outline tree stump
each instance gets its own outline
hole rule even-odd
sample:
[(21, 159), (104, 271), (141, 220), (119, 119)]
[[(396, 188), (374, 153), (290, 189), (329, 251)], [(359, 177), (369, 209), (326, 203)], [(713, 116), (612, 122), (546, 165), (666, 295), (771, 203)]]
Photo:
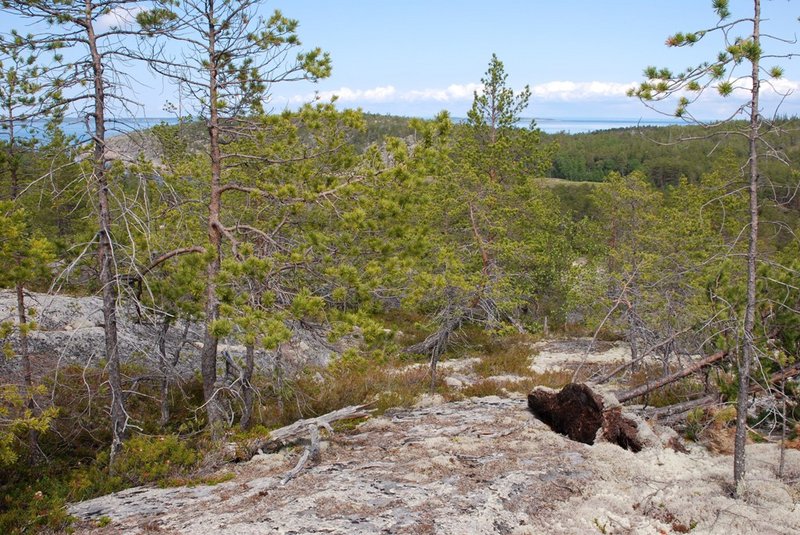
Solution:
[(598, 430), (602, 429), (602, 438), (623, 448), (635, 452), (641, 451), (643, 442), (639, 435), (638, 426), (635, 421), (623, 415), (621, 407), (616, 406), (606, 409), (602, 397), (585, 384), (571, 383), (558, 392), (543, 388), (537, 388), (528, 395), (528, 406), (532, 413), (554, 431), (566, 436), (573, 440), (592, 445), (598, 436)]

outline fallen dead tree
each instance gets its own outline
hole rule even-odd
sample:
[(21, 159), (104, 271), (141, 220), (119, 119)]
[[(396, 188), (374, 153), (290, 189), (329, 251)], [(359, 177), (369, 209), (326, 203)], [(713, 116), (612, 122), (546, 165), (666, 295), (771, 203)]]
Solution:
[(645, 414), (648, 418), (657, 420), (659, 423), (671, 425), (679, 421), (690, 411), (695, 409), (712, 407), (717, 405), (721, 402), (720, 395), (715, 393), (702, 397), (667, 406), (649, 408), (645, 410)]
[[(644, 413), (648, 418), (655, 419), (664, 424), (672, 425), (684, 417), (689, 411), (701, 408), (705, 409), (721, 404), (722, 400), (719, 393), (713, 393), (702, 397), (663, 407), (655, 407), (646, 409)], [(796, 363), (770, 375), (768, 379), (769, 385), (777, 385), (800, 374), (800, 363)], [(751, 393), (755, 394), (769, 391), (762, 385), (754, 382), (751, 386)], [(635, 389), (626, 394), (622, 394), (618, 397), (632, 399), (631, 394), (641, 395)], [(779, 398), (783, 395), (773, 389), (772, 394)], [(662, 386), (654, 383), (650, 391)], [(716, 358), (720, 353), (716, 353), (707, 359)], [(668, 378), (676, 378), (677, 373)]]
[(438, 315), (442, 318), (442, 323), (439, 329), (421, 342), (408, 347), (403, 351), (407, 353), (426, 355), (430, 355), (430, 366), (431, 380), (430, 389), (432, 393), (435, 389), (436, 375), (436, 370), (439, 358), (443, 354), (447, 347), (451, 337), (461, 326), (464, 320), (464, 311), (448, 305), (448, 307)]
[(616, 396), (619, 402), (622, 403), (649, 393), (690, 375), (701, 369), (721, 360), (728, 355), (726, 351), (719, 351), (700, 360), (676, 372), (661, 378), (651, 383), (647, 383), (641, 386), (626, 392), (618, 393)]
[[(374, 409), (368, 408), (370, 405), (356, 405), (343, 408), (318, 417), (300, 420), (287, 426), (271, 431), (268, 436), (255, 438), (242, 443), (229, 443), (225, 449), (224, 459), (228, 462), (241, 462), (249, 460), (259, 452), (274, 452), (286, 446), (308, 439), (310, 444), (301, 458), (302, 464), (317, 455), (319, 444), (319, 428), (325, 429), (329, 434), (334, 434), (331, 424), (338, 421), (362, 418), (370, 416)], [(295, 468), (298, 472), (303, 468), (299, 462)]]

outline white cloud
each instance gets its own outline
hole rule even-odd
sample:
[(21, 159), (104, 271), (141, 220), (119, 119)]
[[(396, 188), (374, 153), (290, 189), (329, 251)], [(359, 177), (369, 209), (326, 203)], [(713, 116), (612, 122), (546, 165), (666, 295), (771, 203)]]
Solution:
[(800, 82), (786, 79), (778, 78), (780, 79), (771, 79), (762, 84), (762, 87), (767, 87), (774, 92), (781, 95), (797, 92), (800, 88)]
[(471, 100), (475, 91), (480, 91), (482, 88), (482, 84), (470, 83), (468, 84), (452, 84), (446, 88), (442, 89), (433, 89), (413, 90), (405, 92), (401, 95), (401, 100), (411, 102), (427, 101), (444, 102)]
[(637, 85), (633, 83), (624, 83), (593, 81), (589, 82), (558, 81), (554, 81), (536, 85), (530, 88), (534, 99), (562, 101), (583, 101), (609, 98), (624, 97), (629, 89)]
[(97, 27), (104, 31), (113, 27), (120, 28), (127, 28), (135, 24), (136, 16), (145, 9), (140, 6), (127, 7), (123, 6), (118, 6), (107, 13), (100, 16), (97, 20)]
[[(471, 101), (475, 92), (483, 89), (480, 83), (467, 83), (465, 84), (452, 84), (444, 88), (430, 88), (399, 91), (393, 86), (381, 86), (370, 89), (354, 89), (347, 87), (342, 87), (336, 90), (317, 92), (317, 96), (323, 100), (328, 100), (335, 95), (340, 102), (367, 102), (371, 103), (396, 102), (435, 102), (439, 103)], [(554, 81), (543, 84), (536, 85), (531, 88), (534, 99), (564, 101), (587, 100), (609, 97), (623, 97), (629, 88), (636, 84), (630, 83), (626, 84), (601, 82), (595, 81), (589, 82)], [(307, 102), (313, 99), (313, 94), (291, 96), (290, 102), (295, 103)]]
[(388, 85), (365, 90), (343, 87), (336, 90), (321, 91), (314, 94), (296, 95), (290, 98), (289, 102), (297, 104), (309, 102), (317, 98), (326, 102), (335, 96), (339, 102), (344, 102), (348, 103), (357, 102), (386, 102), (394, 100), (397, 93), (395, 87)]
[[(341, 103), (361, 105), (380, 103), (409, 104), (433, 103), (440, 104), (471, 102), (474, 92), (482, 90), (482, 85), (478, 83), (452, 84), (443, 88), (434, 88), (399, 90), (392, 85), (380, 86), (368, 89), (355, 89), (348, 87), (342, 87), (336, 90), (328, 90), (313, 94), (295, 95), (285, 100), (292, 104), (298, 104), (312, 101), (315, 96), (326, 101), (336, 95)], [(531, 86), (532, 103), (563, 103), (620, 102), (629, 100), (626, 96), (628, 90), (637, 86), (636, 82), (623, 83), (598, 81), (580, 82), (561, 80)], [(800, 92), (800, 82), (782, 79), (768, 81), (762, 85), (762, 95), (766, 98)], [(724, 100), (713, 89), (702, 94), (699, 100), (705, 102)], [(743, 82), (736, 93), (746, 89)]]
[(329, 100), (336, 95), (339, 102), (351, 103), (356, 102), (374, 103), (397, 102), (439, 102), (468, 101), (472, 99), (474, 92), (481, 89), (481, 84), (471, 83), (467, 84), (453, 84), (443, 89), (431, 88), (418, 90), (398, 91), (395, 87), (390, 85), (377, 87), (369, 89), (355, 89), (347, 87), (342, 87), (336, 90), (321, 91), (314, 94), (296, 95), (290, 98), (289, 102), (297, 104), (311, 101), (316, 97), (322, 100)]

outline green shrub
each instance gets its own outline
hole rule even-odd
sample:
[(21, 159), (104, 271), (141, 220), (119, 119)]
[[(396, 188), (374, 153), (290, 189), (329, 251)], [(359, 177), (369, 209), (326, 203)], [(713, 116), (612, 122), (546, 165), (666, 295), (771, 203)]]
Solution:
[(197, 465), (200, 455), (190, 444), (175, 435), (157, 437), (145, 436), (136, 436), (131, 438), (125, 443), (121, 452), (115, 463), (115, 473), (132, 485), (139, 485), (147, 483), (154, 483), (168, 484), (169, 480), (184, 475)]

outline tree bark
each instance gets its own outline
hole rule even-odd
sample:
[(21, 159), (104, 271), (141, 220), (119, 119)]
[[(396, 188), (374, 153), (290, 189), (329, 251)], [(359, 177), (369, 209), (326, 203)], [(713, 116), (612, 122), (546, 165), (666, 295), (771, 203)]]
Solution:
[(265, 452), (274, 452), (287, 445), (291, 444), (308, 436), (308, 429), (312, 426), (316, 428), (322, 427), (330, 430), (330, 424), (338, 421), (368, 417), (375, 409), (369, 409), (367, 405), (356, 405), (346, 407), (315, 418), (300, 420), (290, 425), (271, 431), (269, 436), (256, 438), (241, 444), (230, 444), (226, 447), (225, 456), (226, 460), (237, 462), (246, 461), (250, 459), (261, 450)]
[[(20, 355), (23, 367), (23, 380), (25, 391), (26, 405), (32, 416), (38, 416), (38, 411), (34, 399), (32, 366), (30, 357), (27, 328), (27, 319), (24, 295), (24, 287), (21, 282), (16, 284), (17, 309), (20, 338)], [(39, 432), (32, 428), (28, 430), (28, 445), (30, 453), (29, 461), (32, 465), (37, 463), (40, 458), (39, 442)]]
[(171, 323), (169, 316), (164, 316), (161, 327), (158, 340), (159, 360), (161, 375), (160, 412), (161, 410), (160, 424), (162, 428), (165, 428), (169, 420), (170, 415), (169, 400), (169, 378), (172, 371), (167, 357), (166, 344), (166, 339)]
[(253, 344), (248, 344), (246, 347), (245, 364), (242, 370), (242, 385), (241, 383), (243, 402), (243, 410), (240, 422), (240, 427), (244, 430), (250, 429), (252, 423), (252, 419), (255, 397), (254, 389), (251, 382), (254, 369), (254, 354), (255, 352)]
[(218, 338), (213, 329), (214, 322), (219, 318), (219, 303), (216, 290), (216, 281), (221, 265), (221, 254), (222, 236), (220, 219), (221, 205), (221, 177), (222, 163), (219, 134), (220, 135), (217, 80), (218, 76), (218, 59), (216, 55), (216, 22), (214, 16), (214, 4), (212, 0), (208, 6), (208, 50), (211, 67), (209, 71), (209, 120), (208, 124), (211, 171), (210, 193), (207, 231), (212, 256), (206, 267), (206, 285), (205, 326), (203, 348), (201, 354), (201, 372), (203, 383), (204, 401), (209, 425), (213, 430), (223, 423), (220, 403), (216, 398), (217, 361)]
[(646, 415), (650, 418), (657, 418), (659, 422), (668, 424), (680, 419), (686, 413), (691, 410), (698, 408), (711, 406), (717, 404), (720, 400), (719, 394), (711, 394), (700, 398), (691, 400), (663, 407), (651, 408), (646, 411)]
[[(760, 124), (759, 103), (760, 86), (759, 71), (760, 62), (757, 55), (751, 60), (752, 66), (751, 77), (752, 83), (750, 109), (750, 122), (748, 130), (749, 156), (749, 204), (750, 226), (747, 257), (747, 288), (746, 305), (743, 330), (743, 346), (738, 365), (739, 380), (734, 448), (734, 476), (735, 496), (740, 497), (746, 472), (747, 412), (750, 382), (751, 364), (755, 358), (755, 326), (758, 226), (759, 222), (758, 207), (758, 182), (759, 178), (758, 155), (758, 145)], [(758, 49), (760, 44), (760, 0), (754, 0), (753, 41)]]
[(446, 349), (451, 335), (460, 328), (465, 316), (464, 309), (454, 302), (454, 296), (449, 295), (450, 299), (444, 310), (437, 315), (441, 318), (441, 325), (439, 329), (421, 342), (408, 347), (403, 351), (407, 353), (429, 354), (431, 358), (430, 363), (430, 370), (431, 376), (430, 391), (432, 394), (435, 390), (436, 378), (436, 371), (439, 359)]

